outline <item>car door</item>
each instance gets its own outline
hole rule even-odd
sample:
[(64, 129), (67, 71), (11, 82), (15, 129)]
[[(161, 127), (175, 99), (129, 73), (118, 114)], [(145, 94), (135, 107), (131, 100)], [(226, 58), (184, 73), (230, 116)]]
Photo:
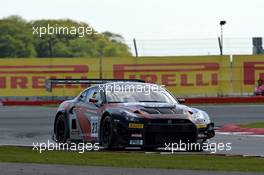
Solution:
[(99, 130), (100, 114), (99, 110), (98, 110), (102, 101), (102, 99), (99, 92), (97, 87), (92, 87), (86, 91), (84, 95), (85, 97), (80, 98), (76, 106), (77, 116), (80, 126), (82, 130), (83, 140), (86, 141), (95, 141), (99, 140), (98, 136)]

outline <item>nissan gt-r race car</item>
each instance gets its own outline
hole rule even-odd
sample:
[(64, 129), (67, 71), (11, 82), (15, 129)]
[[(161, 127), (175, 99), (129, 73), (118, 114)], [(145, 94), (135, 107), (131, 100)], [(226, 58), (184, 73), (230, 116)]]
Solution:
[(61, 143), (74, 142), (99, 142), (105, 149), (130, 147), (153, 148), (164, 147), (165, 144), (170, 143), (182, 142), (187, 143), (202, 143), (214, 136), (214, 125), (211, 121), (207, 113), (201, 110), (180, 104), (177, 99), (172, 96), (164, 87), (160, 87), (159, 85), (130, 80), (131, 81), (110, 81), (72, 80), (50, 80), (51, 83), (65, 84), (76, 83), (84, 84), (95, 83), (93, 85), (81, 92), (78, 96), (71, 100), (67, 100), (60, 104), (55, 117), (54, 128), (54, 140)]

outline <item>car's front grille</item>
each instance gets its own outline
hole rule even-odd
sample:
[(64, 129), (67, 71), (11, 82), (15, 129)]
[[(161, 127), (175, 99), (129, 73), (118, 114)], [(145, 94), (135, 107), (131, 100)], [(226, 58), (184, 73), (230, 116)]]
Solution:
[(157, 134), (151, 133), (146, 133), (145, 136), (145, 144), (146, 146), (157, 145), (163, 147), (164, 147), (166, 142), (166, 144), (173, 143), (179, 143), (180, 141), (183, 142), (188, 142), (195, 138), (195, 133), (171, 133), (164, 135), (166, 134), (158, 133)]
[(152, 125), (146, 125), (145, 128), (147, 132), (160, 133), (164, 133), (164, 134), (168, 133), (172, 133), (187, 132), (196, 132), (196, 127), (192, 124), (154, 124)]
[(187, 119), (151, 119), (146, 122), (149, 124), (185, 124), (183, 123), (189, 124), (187, 123), (191, 124), (193, 123), (189, 120)]
[(155, 135), (151, 133), (147, 133), (146, 136), (146, 141), (145, 139), (146, 145), (161, 145), (167, 143), (178, 142), (179, 140), (179, 139), (176, 135), (172, 134), (168, 135), (163, 135), (157, 134)]
[(191, 122), (189, 120), (179, 119), (175, 119), (177, 120), (172, 120), (171, 119), (172, 123), (165, 123), (166, 120), (159, 120), (159, 123), (156, 119), (154, 123), (152, 120), (152, 123), (146, 124), (145, 129), (145, 140), (146, 140), (145, 144), (148, 145), (159, 145), (164, 146), (165, 143), (179, 142), (180, 140), (185, 141), (186, 141), (190, 140), (196, 137), (197, 133), (197, 129), (195, 125)]

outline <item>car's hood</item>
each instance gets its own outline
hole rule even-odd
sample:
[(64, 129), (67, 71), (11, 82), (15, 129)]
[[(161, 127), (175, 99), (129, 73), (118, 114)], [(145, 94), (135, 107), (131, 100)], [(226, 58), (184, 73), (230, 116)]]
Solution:
[(145, 107), (149, 108), (153, 107), (154, 108), (160, 107), (167, 108), (165, 107), (170, 108), (175, 107), (175, 104), (165, 103), (160, 103), (144, 102), (136, 102), (134, 103), (122, 103), (123, 106), (128, 107)]
[(195, 108), (180, 104), (177, 104), (176, 107), (177, 109), (181, 109), (185, 111), (191, 111), (193, 113), (202, 112), (206, 112), (200, 109), (196, 108)]
[[(165, 108), (166, 109), (175, 111), (174, 112), (174, 113), (181, 114), (183, 114), (184, 111), (191, 111), (192, 113), (196, 113), (201, 110), (198, 109), (189, 107), (188, 106), (176, 103), (160, 103), (142, 102), (137, 102), (133, 103), (120, 103), (114, 104), (112, 105), (116, 107), (128, 109), (134, 111), (139, 110), (143, 110), (149, 113), (151, 113), (151, 109), (157, 109), (161, 111), (162, 109), (162, 113), (166, 114), (166, 112)], [(167, 111), (169, 114), (170, 112), (171, 111)], [(152, 112), (154, 112), (153, 110)]]

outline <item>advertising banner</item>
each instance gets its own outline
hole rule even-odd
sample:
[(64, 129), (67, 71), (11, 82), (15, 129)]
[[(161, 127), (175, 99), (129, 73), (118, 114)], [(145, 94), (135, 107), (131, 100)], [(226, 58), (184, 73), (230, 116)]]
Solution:
[(71, 58), (43, 59), (40, 58), (36, 59), (0, 59), (0, 96), (75, 96), (85, 87), (80, 85), (54, 85), (52, 93), (45, 91), (45, 80), (51, 78), (97, 78), (98, 76), (99, 63), (98, 59), (87, 59)]
[(188, 57), (184, 56), (184, 57), (156, 57), (148, 58), (150, 57), (142, 58), (104, 58), (103, 65), (103, 74), (104, 78), (133, 79), (142, 79), (148, 82), (161, 84), (166, 86), (172, 93), (180, 95), (192, 95), (197, 94), (210, 95), (222, 93), (228, 93), (230, 90), (230, 62), (228, 56), (192, 56)]
[[(131, 58), (102, 58), (102, 74), (104, 79), (142, 79), (148, 82), (164, 85), (175, 95), (217, 95), (231, 92), (230, 77), (230, 63), (229, 56), (184, 56), (182, 57), (153, 57)], [(0, 96), (74, 96), (84, 89), (85, 85), (54, 85), (51, 92), (46, 92), (44, 85), (45, 80), (51, 78), (99, 78), (99, 58), (65, 58), (43, 59), (37, 59), (0, 59)]]
[(242, 55), (240, 56), (234, 56), (233, 59), (233, 76), (234, 92), (239, 93), (253, 93), (255, 88), (257, 84), (257, 80), (261, 78), (263, 81), (264, 79), (264, 56), (262, 55)]

